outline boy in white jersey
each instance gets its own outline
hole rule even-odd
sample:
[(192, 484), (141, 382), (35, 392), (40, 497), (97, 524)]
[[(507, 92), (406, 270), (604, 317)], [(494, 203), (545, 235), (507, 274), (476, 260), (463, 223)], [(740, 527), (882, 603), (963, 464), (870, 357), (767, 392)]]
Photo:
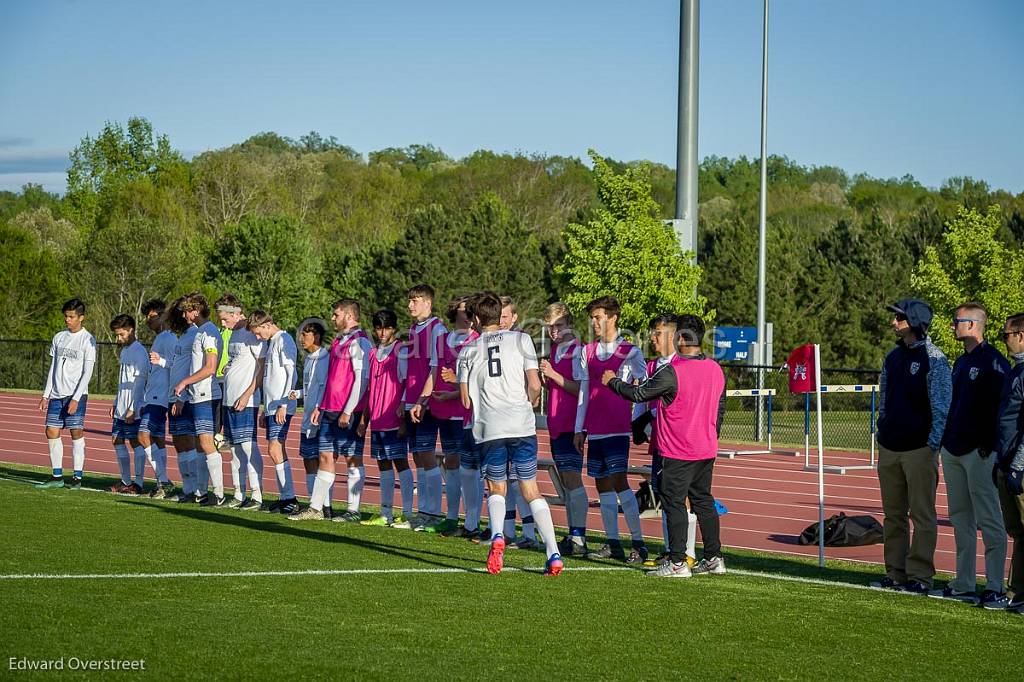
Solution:
[(169, 359), (150, 352), (151, 364), (168, 364), (168, 401), (169, 405), (168, 426), (177, 455), (177, 462), (182, 481), (182, 491), (174, 500), (181, 504), (194, 503), (199, 499), (197, 493), (198, 486), (199, 456), (196, 451), (195, 429), (190, 406), (187, 400), (187, 391), (180, 395), (175, 392), (175, 387), (190, 374), (192, 346), (199, 328), (187, 322), (183, 308), (186, 298), (182, 296), (175, 300), (169, 307), (165, 315), (168, 329), (177, 336), (172, 355)]
[(169, 370), (177, 337), (168, 330), (165, 318), (166, 306), (161, 299), (151, 299), (143, 304), (141, 309), (150, 330), (156, 335), (147, 359), (150, 365), (139, 422), (139, 441), (157, 477), (157, 484), (150, 493), (150, 497), (163, 500), (173, 493), (174, 487), (170, 480), (167, 470), (166, 443), (165, 439), (168, 409)]
[[(564, 567), (558, 551), (550, 510), (536, 483), (537, 452), (536, 425), (533, 407), (539, 402), (541, 387), (535, 350), (531, 338), (520, 332), (499, 330), (501, 302), (494, 294), (487, 293), (472, 301), (473, 315), (481, 336), (463, 349), (459, 356), (458, 373), (461, 400), (465, 408), (473, 410), (473, 435), (480, 448), (484, 474), (489, 491), (488, 510), (491, 519), (503, 519), (505, 515), (507, 480), (518, 481), (520, 493), (528, 503), (544, 542), (548, 556), (544, 575), (558, 575)], [(487, 562), (488, 571), (494, 575), (502, 570), (505, 539), (499, 531), (492, 537)]]
[[(136, 338), (134, 317), (122, 314), (115, 317), (109, 324), (119, 348), (119, 372), (118, 391), (110, 411), (112, 419), (112, 441), (118, 462), (121, 480), (109, 489), (113, 493), (137, 496), (143, 492), (146, 453), (138, 438), (139, 418), (144, 400), (146, 383), (150, 369), (149, 357), (145, 348)], [(132, 477), (132, 456), (133, 452), (135, 468), (134, 481)], [(132, 449), (130, 453), (126, 440)]]
[[(224, 441), (232, 447), (231, 471), (234, 494), (227, 507), (248, 511), (257, 510), (262, 503), (262, 480), (263, 463), (256, 437), (256, 418), (259, 401), (259, 385), (263, 375), (263, 358), (266, 345), (247, 329), (241, 300), (227, 292), (214, 303), (222, 328), (230, 331), (226, 346), (226, 362), (222, 364), (222, 408)], [(246, 499), (246, 478), (251, 496)]]
[[(291, 392), (289, 397), (294, 400), (303, 399), (303, 417), (301, 427), (299, 453), (304, 466), (310, 505), (307, 509), (289, 516), (289, 520), (330, 520), (333, 516), (331, 494), (336, 477), (334, 471), (326, 471), (320, 476), (320, 458), (319, 435), (321, 424), (313, 424), (313, 413), (319, 409), (326, 385), (329, 359), (328, 353), (323, 347), (326, 328), (320, 321), (310, 321), (302, 325), (299, 337), (300, 344), (306, 353), (303, 372), (302, 388)], [(333, 463), (333, 452), (329, 460)], [(324, 482), (318, 486), (318, 479)]]
[[(214, 441), (216, 402), (221, 399), (220, 384), (214, 380), (222, 349), (222, 338), (215, 324), (209, 321), (210, 308), (206, 297), (197, 291), (185, 296), (181, 308), (186, 321), (197, 328), (190, 350), (190, 374), (176, 385), (174, 391), (177, 396), (182, 397), (186, 395), (201, 456), (205, 461), (196, 462), (198, 500), (201, 505), (219, 507), (225, 504), (223, 477), (223, 459)], [(207, 488), (211, 482), (213, 486), (213, 496), (209, 496)]]
[(72, 437), (73, 476), (66, 486), (73, 488), (81, 488), (85, 458), (84, 419), (87, 404), (88, 388), (96, 358), (95, 338), (82, 326), (85, 318), (85, 304), (79, 299), (73, 298), (62, 305), (66, 329), (53, 336), (50, 350), (51, 362), (39, 409), (46, 412), (45, 429), (52, 469), (52, 479), (38, 485), (42, 488), (66, 487), (63, 477), (63, 444), (60, 437), (61, 428), (68, 428)]
[[(648, 553), (642, 534), (638, 502), (627, 481), (628, 458), (634, 409), (630, 403), (612, 392), (601, 381), (604, 371), (609, 370), (624, 382), (643, 381), (647, 376), (647, 366), (640, 348), (629, 343), (621, 336), (617, 327), (620, 308), (614, 297), (606, 296), (590, 301), (587, 310), (596, 340), (585, 345), (582, 357), (584, 373), (580, 384), (574, 440), (575, 447), (582, 454), (587, 444), (587, 474), (594, 478), (599, 495), (601, 515), (607, 538), (606, 544), (588, 556), (596, 558), (612, 558), (632, 563), (647, 561)], [(632, 551), (626, 556), (619, 540), (618, 509), (621, 505), (631, 535)]]
[(295, 496), (290, 464), (287, 459), (286, 442), (291, 420), (296, 410), (297, 402), (289, 397), (295, 387), (296, 377), (297, 347), (292, 337), (277, 326), (271, 316), (263, 310), (254, 309), (248, 317), (247, 328), (266, 344), (264, 371), (262, 384), (263, 402), (263, 423), (268, 444), (268, 450), (275, 465), (280, 494), (278, 502), (272, 505), (265, 505), (267, 511), (278, 511), (285, 514), (298, 512), (298, 503)]

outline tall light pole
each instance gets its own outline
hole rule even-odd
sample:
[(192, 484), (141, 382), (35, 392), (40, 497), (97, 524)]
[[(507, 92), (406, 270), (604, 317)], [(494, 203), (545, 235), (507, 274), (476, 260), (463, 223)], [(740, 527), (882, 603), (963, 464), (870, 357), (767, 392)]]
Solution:
[(683, 250), (692, 250), (696, 261), (697, 241), (698, 172), (697, 161), (699, 59), (699, 0), (681, 0), (680, 13), (680, 28), (676, 177), (675, 210), (673, 228)]
[[(766, 229), (767, 201), (767, 87), (768, 65), (768, 26), (769, 0), (764, 0), (763, 17), (761, 122), (760, 149), (760, 186), (759, 209), (758, 270), (757, 299), (757, 356), (754, 361), (761, 367), (757, 371), (758, 387), (763, 389), (765, 374), (764, 366), (768, 363), (767, 351), (768, 345), (766, 322)], [(762, 406), (762, 398), (758, 397), (757, 406), (757, 434), (759, 440), (762, 432), (761, 420)]]

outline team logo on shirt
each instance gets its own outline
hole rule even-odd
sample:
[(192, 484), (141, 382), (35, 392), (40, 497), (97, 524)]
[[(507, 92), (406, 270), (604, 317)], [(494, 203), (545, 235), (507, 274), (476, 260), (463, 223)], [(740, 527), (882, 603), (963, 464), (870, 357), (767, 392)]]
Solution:
[(912, 362), (910, 365), (910, 371), (911, 375), (916, 375), (919, 370), (921, 366), (919, 362)]
[(980, 368), (976, 367), (971, 367), (970, 369), (969, 376), (971, 380), (975, 380), (979, 374), (980, 372)]
[(993, 360), (993, 369), (997, 372), (1001, 374), (1005, 373), (1003, 369), (1000, 365), (998, 361), (999, 360)]

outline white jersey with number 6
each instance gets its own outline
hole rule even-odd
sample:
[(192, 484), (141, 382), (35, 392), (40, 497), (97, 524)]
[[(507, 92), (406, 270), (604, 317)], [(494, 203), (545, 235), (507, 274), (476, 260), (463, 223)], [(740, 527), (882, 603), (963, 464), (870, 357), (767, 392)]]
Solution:
[(473, 438), (479, 443), (498, 439), (526, 437), (536, 434), (535, 415), (527, 394), (525, 371), (539, 368), (532, 338), (523, 332), (502, 330), (485, 333), (472, 343), (464, 347), (459, 356), (457, 377), (460, 384), (466, 384), (472, 402), (473, 418)]

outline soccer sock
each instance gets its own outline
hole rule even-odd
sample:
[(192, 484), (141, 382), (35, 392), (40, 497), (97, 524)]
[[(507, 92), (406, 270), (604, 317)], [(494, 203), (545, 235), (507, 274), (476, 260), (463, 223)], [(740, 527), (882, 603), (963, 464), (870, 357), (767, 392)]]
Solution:
[(223, 458), (219, 451), (215, 451), (205, 456), (206, 466), (209, 473), (209, 479), (212, 484), (214, 493), (216, 497), (220, 498), (224, 496), (223, 465)]
[(322, 469), (312, 476), (314, 481), (310, 495), (310, 508), (317, 510), (322, 511), (328, 491), (334, 480), (334, 473)]
[(537, 528), (545, 545), (546, 553), (549, 558), (558, 552), (557, 541), (548, 503), (542, 496), (529, 503), (530, 514), (535, 520)]
[(281, 500), (288, 499), (286, 494), (287, 486), (287, 463), (283, 462), (275, 465), (275, 473), (279, 491), (279, 496)]
[(435, 467), (425, 471), (426, 485), (430, 502), (428, 509), (428, 513), (434, 516), (442, 516), (442, 510), (443, 482), (443, 476), (440, 467)]
[(54, 439), (47, 439), (50, 459), (53, 472), (53, 476), (57, 477), (62, 476), (63, 444), (60, 438)]
[(284, 468), (285, 487), (284, 494), (286, 499), (290, 500), (295, 499), (295, 496), (293, 480), (293, 472), (290, 463), (286, 460), (282, 463)]
[(246, 452), (247, 458), (248, 486), (250, 491), (251, 499), (257, 503), (262, 503), (262, 489), (263, 459), (260, 450), (255, 442), (246, 442), (241, 444), (242, 451)]
[(589, 502), (586, 490), (582, 485), (580, 487), (570, 490), (568, 494), (568, 505), (571, 511), (571, 525), (570, 532), (571, 536), (585, 537), (587, 524), (587, 516), (589, 508)]
[(122, 484), (127, 485), (131, 482), (130, 457), (127, 446), (123, 444), (114, 444), (114, 448), (119, 469)]
[(464, 492), (465, 518), (464, 527), (470, 531), (478, 529), (480, 520), (482, 499), (479, 495), (479, 489), (477, 483), (479, 476), (479, 470), (464, 467), (460, 467), (459, 473), (461, 480), (461, 485)]
[(75, 477), (82, 478), (84, 473), (85, 449), (85, 437), (76, 440), (72, 440), (73, 469)]
[(516, 534), (515, 522), (517, 497), (516, 482), (509, 481), (507, 492), (505, 497), (506, 503), (506, 511), (503, 526), (503, 535), (509, 539), (515, 538)]
[(695, 548), (697, 528), (698, 526), (697, 516), (690, 511), (687, 512), (688, 524), (686, 546), (686, 555), (695, 559), (696, 559), (696, 552)]
[(325, 494), (324, 505), (325, 508), (330, 509), (332, 508), (332, 503), (333, 491), (335, 483), (335, 474), (329, 472), (331, 479), (330, 485), (328, 487)]
[(196, 487), (196, 491), (200, 496), (208, 494), (210, 474), (205, 452), (198, 450), (194, 450), (191, 465), (191, 469), (194, 479)]
[[(496, 529), (500, 523), (500, 519), (505, 519), (506, 503), (505, 497), (497, 494), (490, 494), (487, 501), (489, 518), (491, 519), (491, 528)], [(501, 534), (500, 531), (495, 531), (491, 538)]]
[(143, 452), (146, 459), (152, 467), (158, 483), (158, 485), (161, 481), (161, 471), (155, 457), (154, 452), (155, 446), (151, 444), (148, 446), (143, 446)]
[(393, 520), (393, 507), (395, 484), (395, 476), (393, 468), (386, 470), (381, 470), (379, 474), (380, 490), (380, 514), (389, 520)]
[(534, 541), (536, 540), (535, 529), (535, 519), (531, 512), (530, 503), (527, 503), (520, 492), (517, 496), (517, 506), (522, 523), (523, 529), (523, 538)]
[(146, 462), (149, 457), (147, 457), (147, 449), (140, 445), (134, 447), (134, 464), (135, 468), (134, 473), (135, 474), (134, 481), (141, 489), (144, 485), (144, 475)]
[(167, 467), (167, 454), (166, 447), (153, 446), (154, 458), (155, 463), (154, 468), (157, 471), (160, 482), (166, 485), (171, 483), (170, 477)]
[(317, 473), (306, 473), (307, 494), (312, 502), (313, 489), (314, 490)]
[(414, 478), (412, 469), (407, 469), (398, 472), (399, 485), (402, 502), (402, 510), (403, 516), (407, 517), (411, 516), (413, 508), (413, 504)]
[(618, 494), (618, 502), (622, 509), (633, 543), (643, 543), (643, 538), (638, 501), (632, 489), (628, 489)]
[(192, 493), (195, 489), (192, 481), (190, 461), (191, 455), (191, 451), (177, 451), (177, 458), (180, 476), (181, 475), (183, 494), (188, 495)]
[(459, 469), (452, 469), (444, 468), (444, 485), (447, 507), (446, 519), (457, 521), (459, 517), (460, 505), (462, 501), (462, 496), (461, 475)]
[(414, 493), (416, 496), (416, 507), (419, 514), (428, 514), (429, 507), (425, 490), (425, 470), (417, 465), (416, 469), (414, 489)]
[(232, 451), (231, 466), (231, 474), (233, 490), (233, 495), (236, 500), (241, 501), (245, 498), (246, 479), (248, 474), (248, 456), (242, 448), (242, 444), (233, 444), (231, 447)]
[(359, 510), (364, 477), (364, 467), (360, 466), (348, 467), (347, 474), (348, 502), (348, 511), (353, 512), (358, 512)]
[(610, 544), (618, 543), (619, 539), (618, 516), (618, 507), (617, 496), (614, 491), (600, 493), (599, 497), (600, 503), (600, 511), (606, 535)]

